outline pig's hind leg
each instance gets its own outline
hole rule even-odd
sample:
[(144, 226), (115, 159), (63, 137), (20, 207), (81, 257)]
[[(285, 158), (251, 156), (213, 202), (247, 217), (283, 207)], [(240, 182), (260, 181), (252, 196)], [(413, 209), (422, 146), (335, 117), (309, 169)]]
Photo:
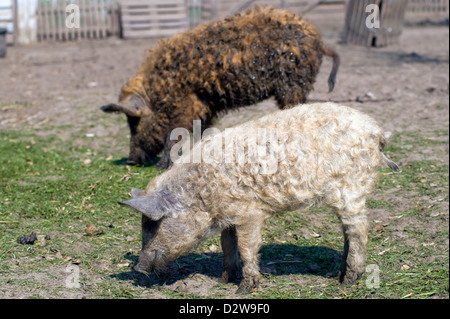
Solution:
[(365, 271), (366, 247), (368, 239), (368, 224), (367, 213), (365, 207), (366, 196), (360, 192), (355, 192), (355, 190), (347, 190), (343, 189), (340, 194), (352, 194), (352, 196), (343, 196), (343, 206), (337, 205), (335, 206), (337, 214), (342, 224), (344, 239), (344, 248), (339, 279), (342, 285), (350, 285), (356, 283)]

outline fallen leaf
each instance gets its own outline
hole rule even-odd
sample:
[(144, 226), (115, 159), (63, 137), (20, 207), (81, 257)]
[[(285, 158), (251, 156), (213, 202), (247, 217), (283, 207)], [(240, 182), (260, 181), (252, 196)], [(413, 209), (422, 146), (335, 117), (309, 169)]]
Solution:
[(380, 223), (381, 224), (376, 224), (373, 229), (373, 232), (383, 232), (384, 230), (384, 228), (382, 224)]
[(431, 213), (430, 216), (431, 217), (435, 217), (439, 216), (440, 212), (436, 211), (435, 211)]
[(214, 252), (218, 252), (218, 247), (215, 245), (213, 244), (209, 246), (209, 251)]
[(127, 236), (126, 239), (127, 242), (129, 242), (134, 240), (134, 237), (130, 236)]
[(403, 271), (408, 270), (411, 268), (407, 265), (405, 264), (401, 266), (401, 270)]
[(311, 231), (310, 235), (315, 238), (317, 238), (321, 237), (321, 235), (313, 231)]
[(85, 230), (84, 230), (87, 235), (92, 236), (96, 235), (98, 233), (98, 229), (97, 228), (94, 224), (90, 223), (87, 223), (86, 226)]
[(121, 263), (117, 264), (117, 267), (121, 268), (128, 267), (130, 264), (130, 262), (124, 262), (126, 263)]
[(433, 242), (429, 243), (424, 243), (422, 244), (424, 247), (433, 246), (436, 244)]
[(286, 243), (286, 241), (284, 240), (279, 239), (275, 237), (274, 236), (274, 240), (277, 242), (282, 243)]

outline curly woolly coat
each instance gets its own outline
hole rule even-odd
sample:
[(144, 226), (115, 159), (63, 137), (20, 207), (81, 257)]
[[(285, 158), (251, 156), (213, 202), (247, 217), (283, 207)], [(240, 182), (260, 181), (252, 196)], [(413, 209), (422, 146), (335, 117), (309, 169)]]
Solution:
[[(210, 154), (211, 150), (224, 151), (222, 156), (211, 156), (197, 164), (187, 158), (188, 165), (176, 162), (170, 170), (152, 180), (143, 191), (135, 189), (131, 192), (135, 198), (123, 203), (143, 213), (142, 231), (143, 235), (142, 249), (136, 270), (146, 272), (186, 253), (201, 240), (217, 230), (222, 231), (222, 246), (224, 253), (224, 281), (234, 276), (239, 267), (238, 251), (243, 262), (243, 278), (239, 291), (249, 291), (258, 285), (259, 272), (258, 261), (258, 251), (261, 245), (261, 232), (265, 219), (276, 214), (322, 203), (334, 208), (343, 226), (344, 236), (344, 251), (340, 279), (344, 283), (353, 283), (363, 274), (368, 230), (368, 224), (365, 206), (366, 197), (371, 191), (375, 182), (378, 167), (383, 164), (398, 172), (398, 167), (381, 152), (386, 142), (383, 129), (370, 117), (356, 110), (330, 103), (301, 106), (271, 114), (260, 119), (209, 137), (194, 145), (192, 153)], [(258, 128), (275, 131), (277, 139), (256, 144), (263, 154), (273, 154), (271, 165), (275, 164), (276, 170), (264, 173), (267, 162), (251, 159), (250, 146), (256, 137), (255, 133)], [(226, 150), (234, 150), (235, 136), (243, 145), (244, 161), (232, 154), (226, 154)], [(182, 162), (190, 155), (186, 154), (181, 157)]]
[(256, 10), (241, 14), (188, 31), (160, 41), (157, 47), (150, 49), (136, 76), (128, 81), (121, 90), (118, 104), (110, 104), (101, 108), (106, 112), (123, 112), (127, 115), (131, 133), (129, 163), (142, 163), (152, 159), (165, 148), (163, 157), (158, 166), (162, 168), (169, 166), (168, 152), (174, 142), (169, 139), (170, 130), (180, 127), (192, 130), (192, 120), (201, 120), (203, 129), (209, 127), (213, 119), (219, 112), (253, 104), (273, 96), (281, 109), (305, 102), (308, 94), (312, 89), (324, 54), (333, 57), (333, 67), (329, 79), (329, 89), (333, 90), (340, 57), (323, 43), (319, 31), (302, 17), (289, 11), (258, 7)]

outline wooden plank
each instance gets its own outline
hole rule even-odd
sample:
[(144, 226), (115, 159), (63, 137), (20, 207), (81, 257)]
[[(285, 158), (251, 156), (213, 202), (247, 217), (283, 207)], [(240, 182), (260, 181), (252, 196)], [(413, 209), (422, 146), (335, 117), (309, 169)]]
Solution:
[(135, 14), (152, 14), (150, 13), (159, 14), (173, 14), (186, 13), (186, 8), (184, 7), (170, 8), (163, 7), (148, 6), (144, 7), (127, 7), (123, 8), (123, 6), (121, 10), (122, 15)]
[(84, 7), (85, 5), (84, 0), (79, 0), (78, 4), (80, 12), (80, 29), (78, 29), (77, 34), (78, 40), (80, 40), (86, 38), (87, 19), (85, 13)]
[(95, 37), (97, 38), (101, 38), (101, 31), (100, 22), (99, 7), (98, 0), (96, 0), (96, 3), (95, 1), (93, 6), (92, 4), (93, 13), (95, 28)]
[(37, 6), (36, 16), (37, 26), (37, 37), (38, 41), (41, 41), (41, 35), (42, 25), (42, 21), (39, 9), (40, 7), (40, 1), (38, 1)]
[(66, 13), (66, 6), (64, 2), (62, 3), (61, 18), (61, 25), (63, 29), (64, 36), (64, 40), (67, 41), (69, 41), (69, 36), (73, 28), (67, 28), (66, 24), (66, 20), (65, 22), (68, 13)]
[(55, 24), (52, 7), (50, 3), (48, 3), (48, 15), (49, 31), (49, 35), (48, 33), (49, 39), (55, 40), (55, 36), (54, 38), (55, 32)]
[(175, 29), (165, 30), (158, 29), (142, 30), (133, 30), (135, 31), (130, 30), (124, 31), (124, 37), (129, 39), (134, 38), (138, 38), (157, 37), (170, 36), (174, 34), (175, 33), (183, 32), (186, 30), (183, 28), (179, 29)]
[(160, 0), (150, 1), (145, 2), (136, 0), (123, 0), (120, 2), (121, 8), (121, 23), (124, 38), (153, 37), (158, 36), (165, 36), (172, 35), (178, 32), (185, 31), (189, 26), (189, 22), (188, 9), (185, 0), (168, 0), (164, 1)]
[(100, 1), (99, 8), (100, 22), (101, 32), (102, 38), (106, 38), (107, 36), (106, 16), (106, 9), (103, 1), (101, 0)]
[(345, 34), (344, 38), (345, 42), (350, 43), (352, 42), (353, 32), (352, 28), (351, 27), (352, 22), (352, 18), (354, 11), (354, 2), (352, 1), (348, 1), (346, 7), (345, 29)]
[(62, 2), (64, 1), (59, 0), (57, 3), (57, 9), (58, 13), (57, 14), (59, 31), (60, 41), (64, 41), (63, 40), (67, 41), (67, 35), (68, 29), (65, 25), (65, 15), (66, 17), (65, 8), (65, 3)]
[(39, 0), (37, 6), (36, 18), (37, 16), (37, 37), (38, 41), (42, 41), (42, 32), (43, 28), (42, 23), (43, 22), (42, 19), (40, 8), (41, 4)]
[(119, 12), (119, 6), (117, 3), (113, 3), (110, 7), (110, 22), (111, 20), (110, 26), (111, 30), (110, 28), (111, 33), (114, 37), (114, 35), (120, 36), (120, 31)]
[(120, 1), (121, 6), (144, 6), (148, 5), (163, 6), (176, 6), (185, 5), (185, 0), (135, 0), (124, 0)]
[(145, 19), (148, 20), (156, 20), (160, 21), (169, 20), (182, 20), (187, 19), (187, 18), (186, 14), (171, 14), (163, 15), (155, 14), (151, 14), (127, 15), (123, 15), (122, 18), (122, 23), (126, 22)]
[(125, 29), (129, 30), (140, 29), (148, 28), (149, 29), (161, 28), (168, 29), (172, 28), (175, 29), (185, 28), (186, 24), (182, 22), (177, 21), (170, 23), (161, 23), (150, 21), (141, 21), (143, 22), (138, 22), (128, 23), (123, 25)]
[(47, 11), (48, 9), (47, 4), (44, 2), (42, 2), (42, 7), (43, 17), (45, 25), (44, 34), (46, 40), (49, 40), (50, 28), (50, 26), (49, 15)]

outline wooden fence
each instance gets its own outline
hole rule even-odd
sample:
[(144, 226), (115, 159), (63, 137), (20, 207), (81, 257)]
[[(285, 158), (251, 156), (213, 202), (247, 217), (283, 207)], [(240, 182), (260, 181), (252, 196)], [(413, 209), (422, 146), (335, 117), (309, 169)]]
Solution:
[[(405, 0), (348, 0), (345, 24), (345, 42), (356, 44), (367, 46), (378, 47), (386, 46), (397, 42), (402, 31), (403, 26), (403, 22), (407, 1)], [(366, 10), (367, 6), (374, 3), (379, 9), (378, 16), (375, 12), (369, 13)], [(373, 14), (374, 20), (368, 21), (375, 24), (375, 19), (379, 22), (379, 26), (372, 25), (368, 25), (367, 21), (369, 14)]]
[[(270, 5), (276, 8), (288, 8), (299, 13), (319, 2), (325, 4), (330, 1), (306, 0), (161, 0), (36, 0), (38, 4), (36, 15), (37, 21), (37, 40), (42, 41), (54, 40), (59, 41), (70, 41), (82, 39), (89, 39), (104, 38), (110, 36), (120, 36), (126, 38), (159, 37), (169, 36), (207, 22), (220, 19), (246, 9), (259, 5), (263, 6)], [(79, 28), (69, 28), (66, 24), (66, 20), (69, 14), (66, 9), (69, 4), (74, 4), (79, 8), (80, 20)], [(343, 3), (343, 1), (331, 1)]]
[(425, 22), (445, 22), (448, 26), (449, 14), (449, 0), (408, 0), (408, 4), (405, 19), (407, 24), (411, 24)]
[(444, 14), (449, 15), (449, 0), (408, 0), (407, 12), (414, 14), (421, 14), (428, 15), (436, 13), (439, 14)]
[[(34, 31), (39, 41), (66, 41), (103, 38), (110, 36), (122, 36), (126, 38), (169, 36), (173, 34), (213, 20), (217, 20), (258, 5), (270, 5), (276, 8), (287, 8), (295, 12), (302, 14), (311, 10), (319, 5), (336, 4), (343, 4), (362, 5), (366, 0), (339, 0), (320, 1), (316, 0), (29, 0), (37, 3), (36, 17), (37, 25)], [(405, 17), (407, 21), (440, 18), (445, 18), (448, 24), (449, 8), (449, 0), (408, 0)], [(78, 6), (80, 15), (80, 28), (68, 28), (65, 23), (69, 14), (66, 10), (68, 4), (74, 4)], [(373, 43), (373, 38), (363, 33), (369, 30), (355, 30), (352, 37), (361, 39), (363, 36), (368, 42)], [(387, 33), (380, 36), (380, 31), (375, 42), (384, 37), (388, 41), (396, 40)], [(377, 0), (379, 2), (388, 3), (392, 0)], [(347, 16), (347, 27), (351, 17)], [(17, 26), (16, 20), (21, 16), (14, 18), (14, 22)], [(21, 0), (11, 0), (12, 3)], [(403, 2), (407, 0), (393, 0)], [(30, 23), (24, 26), (31, 27)]]
[[(64, 41), (71, 40), (103, 38), (113, 35), (119, 35), (118, 7), (114, 0), (55, 0), (51, 1), (47, 0), (39, 0), (37, 11), (37, 37), (39, 41), (51, 40)], [(66, 24), (66, 19), (70, 18), (71, 13), (75, 19), (75, 11), (66, 12), (66, 9), (69, 4), (75, 4), (79, 10), (79, 27), (76, 25), (74, 20), (69, 21), (70, 28)]]
[(189, 20), (188, 9), (186, 0), (120, 0), (120, 9), (122, 33), (124, 38), (131, 38), (152, 37), (167, 36), (189, 29)]

